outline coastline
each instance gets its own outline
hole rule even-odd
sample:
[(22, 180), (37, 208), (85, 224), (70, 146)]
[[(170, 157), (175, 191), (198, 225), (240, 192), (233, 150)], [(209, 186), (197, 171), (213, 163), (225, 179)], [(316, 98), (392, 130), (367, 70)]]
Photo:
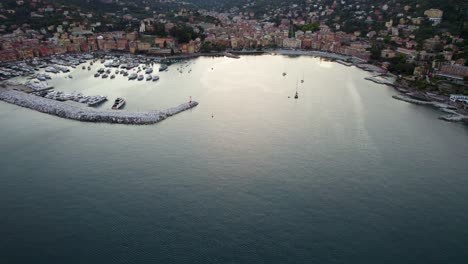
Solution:
[(418, 100), (402, 94), (397, 94), (399, 95), (393, 95), (392, 98), (402, 101), (418, 105), (424, 105), (433, 107), (443, 112), (447, 113), (447, 115), (440, 116), (439, 119), (442, 120), (452, 122), (461, 122), (468, 123), (468, 116), (458, 113), (452, 106), (442, 103), (440, 103), (432, 101), (426, 101)]
[(428, 106), (433, 107), (447, 114), (448, 115), (441, 115), (438, 119), (451, 122), (462, 122), (468, 125), (468, 116), (464, 114), (457, 111), (457, 108), (447, 103), (443, 102), (436, 101), (430, 98), (425, 94), (420, 95), (419, 92), (414, 91), (410, 88), (405, 86), (397, 80), (393, 81), (376, 79), (382, 76), (382, 73), (374, 76), (365, 78), (366, 80), (371, 81), (378, 84), (385, 85), (389, 86), (395, 89), (399, 94), (391, 96), (392, 98), (398, 100), (413, 104), (424, 106)]
[(38, 111), (44, 113), (68, 119), (85, 122), (104, 123), (111, 123), (135, 125), (140, 125), (155, 124), (179, 113), (196, 107), (199, 103), (194, 101), (181, 104), (175, 107), (169, 108), (165, 110), (159, 110), (143, 112), (111, 111), (103, 111), (89, 107), (82, 106), (78, 103), (68, 102), (60, 102), (55, 100), (49, 99), (19, 91), (5, 88), (0, 88), (0, 100), (8, 103)]
[[(355, 57), (325, 51), (311, 50), (295, 50), (278, 49), (274, 50), (254, 51), (236, 51), (209, 53), (198, 53), (186, 55), (179, 55), (164, 57), (154, 57), (155, 61), (162, 63), (193, 59), (201, 57), (226, 57), (234, 59), (238, 59), (242, 56), (249, 55), (271, 55), (294, 56), (308, 56), (326, 58), (348, 67), (354, 66), (362, 70), (372, 73), (373, 75), (364, 79), (375, 83), (392, 87), (401, 94), (392, 96), (394, 99), (420, 105), (432, 106), (449, 114), (444, 116), (439, 117), (439, 119), (452, 122), (463, 122), (468, 124), (468, 116), (457, 111), (457, 108), (449, 105), (448, 99), (444, 97), (444, 103), (439, 102), (425, 94), (418, 95), (418, 92), (399, 81), (397, 76), (376, 65)], [(43, 100), (51, 100), (42, 97), (31, 95), (27, 98), (15, 94), (11, 97), (5, 96), (7, 93), (0, 88), (0, 100), (38, 111), (70, 119), (87, 122), (121, 123), (122, 124), (153, 124), (161, 121), (168, 117), (194, 107), (199, 104), (193, 101), (191, 105), (183, 104), (176, 107), (161, 111), (137, 112), (132, 113), (124, 111), (100, 111), (93, 108), (89, 109), (80, 105), (71, 106), (68, 102), (59, 102), (52, 100), (55, 104), (50, 104)], [(40, 107), (40, 102), (50, 106), (45, 108)], [(109, 52), (105, 54), (116, 55), (124, 55), (123, 53), (119, 54)], [(31, 100), (36, 97), (39, 100)], [(12, 89), (2, 89), (10, 91)]]

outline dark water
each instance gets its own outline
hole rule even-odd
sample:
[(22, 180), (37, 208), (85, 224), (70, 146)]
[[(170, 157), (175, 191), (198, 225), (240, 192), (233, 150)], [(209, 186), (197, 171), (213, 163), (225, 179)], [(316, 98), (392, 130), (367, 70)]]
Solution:
[[(191, 96), (201, 103), (197, 108), (152, 126), (132, 126), (80, 123), (38, 113), (0, 102), (0, 263), (427, 263), (468, 263), (468, 128), (438, 120), (439, 112), (391, 99), (392, 89), (363, 80), (369, 73), (313, 58), (289, 58), (277, 56), (263, 56), (234, 59), (198, 59), (181, 74), (172, 66), (169, 72), (161, 74), (161, 83), (133, 83), (120, 79), (99, 81), (76, 69), (74, 81), (58, 78), (53, 82), (62, 90), (80, 90), (86, 93), (126, 97), (129, 110), (165, 108), (182, 102)], [(287, 99), (294, 94), (296, 81), (304, 74), (305, 84), (299, 86), (299, 100)]]

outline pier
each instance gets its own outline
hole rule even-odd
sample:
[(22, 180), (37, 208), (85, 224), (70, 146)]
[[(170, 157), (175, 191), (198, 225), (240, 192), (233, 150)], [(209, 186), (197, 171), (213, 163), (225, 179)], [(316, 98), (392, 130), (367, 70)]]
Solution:
[(190, 109), (198, 105), (198, 102), (193, 101), (181, 104), (175, 107), (164, 110), (159, 110), (142, 112), (110, 111), (96, 109), (80, 105), (76, 103), (62, 102), (37, 96), (20, 91), (2, 88), (0, 86), (0, 100), (23, 107), (63, 118), (86, 122), (110, 123), (127, 124), (140, 125), (157, 123), (164, 120), (169, 117)]

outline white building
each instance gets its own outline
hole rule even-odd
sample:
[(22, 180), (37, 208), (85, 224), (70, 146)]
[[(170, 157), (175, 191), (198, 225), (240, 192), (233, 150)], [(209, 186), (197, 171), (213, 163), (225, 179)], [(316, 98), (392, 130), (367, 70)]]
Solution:
[(283, 47), (286, 48), (301, 48), (301, 40), (294, 38), (285, 38), (283, 41)]

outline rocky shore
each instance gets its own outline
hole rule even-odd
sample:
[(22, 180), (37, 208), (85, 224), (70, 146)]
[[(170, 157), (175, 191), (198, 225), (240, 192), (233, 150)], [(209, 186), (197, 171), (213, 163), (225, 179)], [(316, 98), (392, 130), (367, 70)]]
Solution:
[(378, 84), (385, 85), (392, 87), (401, 94), (393, 95), (392, 98), (409, 103), (420, 105), (424, 105), (429, 106), (436, 108), (441, 111), (447, 113), (447, 115), (440, 116), (439, 119), (446, 121), (453, 122), (462, 122), (468, 125), (468, 116), (461, 112), (455, 107), (447, 103), (448, 98), (426, 94), (420, 93), (422, 92), (415, 91), (397, 80), (396, 76), (388, 73), (383, 74), (378, 72), (376, 75), (369, 77), (363, 78), (366, 80), (371, 81)]
[(83, 106), (77, 103), (71, 102), (62, 102), (37, 96), (20, 91), (0, 88), (0, 100), (23, 107), (32, 109), (40, 112), (49, 114), (64, 118), (80, 121), (89, 122), (111, 123), (126, 124), (133, 124), (137, 125), (152, 124), (159, 122), (167, 118), (199, 105), (195, 101), (184, 103), (178, 106), (164, 110), (160, 110), (144, 112), (110, 111), (101, 110), (89, 107)]
[(395, 99), (418, 105), (425, 105), (434, 107), (448, 114), (446, 115), (441, 116), (438, 118), (445, 121), (456, 122), (461, 122), (468, 123), (468, 116), (458, 113), (455, 108), (449, 105), (442, 103), (431, 101), (426, 101), (418, 100), (402, 94), (398, 94), (398, 95), (391, 96)]

